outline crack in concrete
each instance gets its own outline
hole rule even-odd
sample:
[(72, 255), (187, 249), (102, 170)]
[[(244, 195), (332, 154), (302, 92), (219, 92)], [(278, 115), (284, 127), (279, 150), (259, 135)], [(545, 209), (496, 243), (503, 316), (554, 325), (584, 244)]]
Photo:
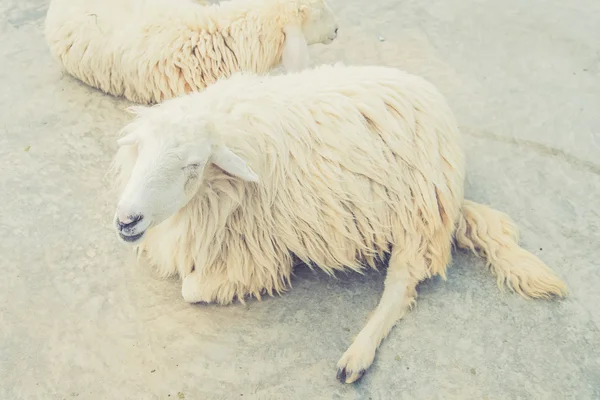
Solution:
[(600, 176), (600, 165), (581, 159), (563, 150), (530, 140), (504, 136), (488, 132), (476, 133), (472, 131), (462, 130), (468, 135), (497, 141), (524, 147), (530, 149), (543, 156), (552, 156), (561, 158), (573, 167), (584, 170), (593, 174)]

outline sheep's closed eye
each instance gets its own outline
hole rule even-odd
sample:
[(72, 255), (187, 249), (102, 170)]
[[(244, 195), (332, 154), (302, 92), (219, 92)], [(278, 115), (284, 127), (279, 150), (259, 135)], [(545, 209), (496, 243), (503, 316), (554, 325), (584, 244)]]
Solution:
[(182, 168), (184, 171), (193, 173), (194, 172), (195, 172), (200, 168), (202, 167), (202, 163), (191, 163)]

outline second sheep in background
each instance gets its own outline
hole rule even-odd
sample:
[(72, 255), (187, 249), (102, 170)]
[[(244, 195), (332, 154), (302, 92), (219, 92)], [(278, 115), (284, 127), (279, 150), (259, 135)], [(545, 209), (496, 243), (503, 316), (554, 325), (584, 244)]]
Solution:
[(111, 95), (122, 96), (139, 104), (153, 104), (194, 91), (200, 91), (220, 78), (226, 78), (238, 71), (265, 73), (282, 64), (288, 72), (300, 70), (309, 65), (308, 46), (316, 43), (329, 44), (337, 37), (337, 21), (326, 0), (234, 0), (206, 6), (190, 0), (167, 1), (163, 0), (53, 0), (50, 5), (45, 24), (45, 35), (51, 52), (67, 72), (87, 84)]

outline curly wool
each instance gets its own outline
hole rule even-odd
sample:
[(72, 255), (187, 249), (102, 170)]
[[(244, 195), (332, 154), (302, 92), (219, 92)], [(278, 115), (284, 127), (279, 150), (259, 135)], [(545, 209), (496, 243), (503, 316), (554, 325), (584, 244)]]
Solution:
[[(509, 225), (507, 216), (475, 203), (463, 201), (465, 162), (457, 123), (442, 95), (424, 79), (391, 68), (377, 67), (347, 67), (336, 65), (278, 77), (259, 77), (248, 74), (237, 74), (210, 87), (205, 92), (183, 97), (142, 112), (139, 118), (162, 124), (172, 134), (178, 133), (177, 124), (210, 121), (215, 127), (214, 135), (249, 164), (260, 177), (258, 186), (242, 182), (210, 164), (204, 173), (205, 185), (192, 201), (173, 216), (150, 230), (138, 249), (165, 276), (177, 273), (183, 278), (195, 271), (201, 282), (212, 282), (215, 286), (210, 298), (202, 299), (223, 304), (251, 295), (260, 298), (262, 293), (281, 293), (289, 286), (294, 256), (331, 274), (346, 269), (361, 271), (366, 267), (373, 267), (395, 247), (399, 258), (409, 265), (411, 280), (417, 282), (434, 275), (444, 276), (450, 259), (455, 229), (459, 226), (458, 245), (478, 252), (480, 248), (500, 278), (508, 276), (516, 284), (520, 275), (532, 286), (519, 288), (522, 293), (562, 293), (564, 287), (542, 262), (518, 247), (515, 238), (503, 231), (485, 232), (486, 226)], [(125, 147), (118, 152), (116, 163), (122, 185), (128, 179), (136, 154), (135, 148)], [(529, 270), (521, 270), (507, 259), (516, 263), (525, 252), (534, 266)], [(539, 281), (540, 271), (548, 274), (550, 284)], [(463, 204), (472, 205), (463, 211)]]
[(265, 73), (280, 64), (285, 39), (284, 26), (290, 23), (302, 24), (312, 0), (235, 0), (204, 6), (195, 1), (135, 0), (52, 0), (46, 17), (45, 34), (51, 53), (62, 65), (67, 72), (81, 81), (106, 93), (123, 97), (140, 104), (153, 104), (187, 93), (202, 90), (219, 79), (240, 70)]

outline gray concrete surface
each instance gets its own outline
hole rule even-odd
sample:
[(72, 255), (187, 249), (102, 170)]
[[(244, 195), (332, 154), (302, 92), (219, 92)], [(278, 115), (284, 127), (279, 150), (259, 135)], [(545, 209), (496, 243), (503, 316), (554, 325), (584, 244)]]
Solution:
[(500, 292), (478, 258), (458, 252), (445, 282), (436, 278), (421, 285), (418, 306), (395, 328), (380, 349), (374, 365), (359, 385), (344, 386), (335, 381), (335, 364), (378, 301), (383, 275), (374, 273), (363, 277), (352, 275), (336, 280), (300, 269), (292, 290), (284, 296), (230, 307), (191, 306), (182, 302), (178, 282), (158, 279), (151, 270), (131, 263), (129, 251), (119, 244), (111, 228), (114, 200), (108, 193), (104, 175), (115, 150), (114, 134), (130, 117), (123, 112), (126, 102), (105, 95), (66, 76), (49, 56), (41, 33), (47, 0), (0, 0), (0, 399), (238, 399), (600, 399), (600, 293), (598, 200), (600, 195), (600, 2), (593, 0), (507, 0), (503, 2), (484, 0), (336, 0), (333, 4), (341, 19), (340, 38), (335, 44), (313, 48), (314, 62), (374, 63), (400, 67), (430, 78), (448, 97), (465, 133), (469, 161), (467, 196), (508, 212), (521, 226), (523, 245), (544, 259), (567, 282), (572, 296), (561, 302), (527, 301), (513, 294)]

